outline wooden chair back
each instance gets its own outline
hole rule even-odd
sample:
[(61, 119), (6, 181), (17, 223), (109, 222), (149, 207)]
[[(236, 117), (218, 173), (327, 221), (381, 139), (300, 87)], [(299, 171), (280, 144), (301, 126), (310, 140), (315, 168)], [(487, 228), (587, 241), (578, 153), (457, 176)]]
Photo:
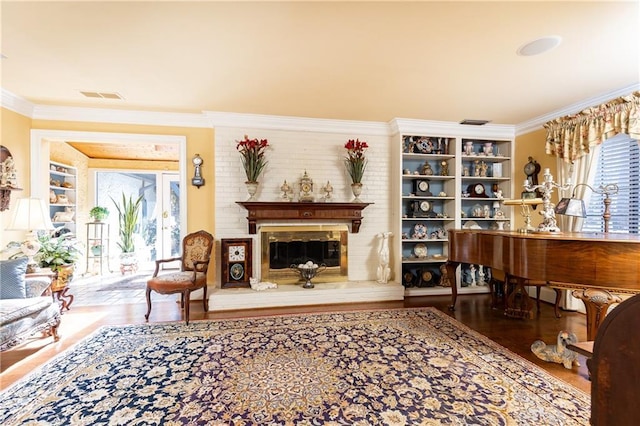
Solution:
[(194, 271), (194, 262), (207, 262), (201, 266), (198, 266), (198, 272), (204, 272), (206, 275), (214, 243), (214, 236), (203, 230), (201, 230), (187, 235), (183, 238), (182, 245), (182, 254), (181, 271)]

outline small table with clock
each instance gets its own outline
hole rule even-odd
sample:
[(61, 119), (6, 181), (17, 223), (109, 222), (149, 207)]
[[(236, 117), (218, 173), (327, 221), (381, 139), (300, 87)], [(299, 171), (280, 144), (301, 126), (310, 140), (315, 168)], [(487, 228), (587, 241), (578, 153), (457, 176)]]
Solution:
[(250, 287), (250, 279), (252, 276), (252, 238), (241, 238), (237, 239), (221, 239), (222, 288), (243, 287)]

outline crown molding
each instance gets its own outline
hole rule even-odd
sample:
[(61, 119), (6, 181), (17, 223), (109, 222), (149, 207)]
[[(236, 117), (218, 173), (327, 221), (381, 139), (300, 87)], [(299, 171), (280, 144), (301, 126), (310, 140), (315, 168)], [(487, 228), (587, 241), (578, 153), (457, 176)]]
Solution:
[(119, 110), (95, 108), (71, 107), (40, 105), (36, 105), (34, 109), (33, 119), (49, 120), (93, 122), (123, 124), (164, 126), (187, 127), (208, 127), (208, 123), (201, 114), (158, 112), (126, 110)]
[(28, 101), (2, 88), (1, 91), (1, 99), (2, 107), (13, 111), (24, 116), (32, 118), (33, 112), (35, 105)]
[(262, 115), (207, 111), (200, 113), (182, 113), (158, 112), (41, 105), (34, 104), (2, 88), (1, 93), (2, 107), (33, 119), (141, 125), (208, 128), (213, 127), (243, 127), (292, 131), (303, 131), (327, 133), (349, 133), (372, 136), (390, 136), (400, 133), (419, 133), (428, 132), (436, 136), (441, 133), (443, 137), (452, 134), (472, 137), (481, 133), (487, 137), (510, 138), (542, 129), (544, 123), (566, 115), (574, 114), (585, 109), (640, 90), (640, 82), (602, 94), (514, 125), (496, 125), (491, 123), (481, 126), (468, 126), (453, 122), (449, 122), (396, 118), (387, 123), (377, 122)]
[(516, 136), (542, 129), (544, 124), (547, 122), (566, 115), (575, 114), (587, 108), (607, 102), (618, 97), (628, 95), (633, 92), (640, 90), (640, 83), (636, 83), (631, 85), (596, 96), (565, 107), (561, 109), (539, 116), (516, 125)]
[(233, 113), (206, 111), (204, 113), (209, 120), (210, 126), (215, 127), (253, 128), (262, 129), (292, 131), (303, 131), (323, 133), (351, 133), (360, 135), (375, 136), (390, 136), (390, 131), (389, 126), (385, 123), (380, 122), (358, 121), (331, 119), (324, 119), (297, 117)]

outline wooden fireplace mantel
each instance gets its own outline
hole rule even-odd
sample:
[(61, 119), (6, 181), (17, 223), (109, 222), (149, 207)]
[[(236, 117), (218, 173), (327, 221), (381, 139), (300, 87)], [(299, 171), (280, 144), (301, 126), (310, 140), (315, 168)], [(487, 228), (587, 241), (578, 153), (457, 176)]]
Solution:
[(306, 220), (340, 220), (351, 221), (351, 232), (358, 233), (363, 218), (361, 214), (362, 210), (372, 203), (354, 203), (316, 202), (236, 202), (248, 211), (247, 217), (249, 230), (249, 234), (257, 234), (257, 221)]

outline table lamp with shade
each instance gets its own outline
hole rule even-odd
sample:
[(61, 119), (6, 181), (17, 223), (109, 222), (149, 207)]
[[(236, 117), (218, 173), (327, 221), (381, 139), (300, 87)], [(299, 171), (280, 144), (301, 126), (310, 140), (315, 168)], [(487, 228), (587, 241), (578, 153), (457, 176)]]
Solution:
[(598, 194), (605, 195), (603, 200), (604, 206), (603, 220), (604, 224), (604, 232), (608, 234), (609, 228), (609, 221), (611, 216), (610, 209), (611, 200), (609, 195), (614, 195), (618, 193), (619, 189), (617, 184), (608, 184), (595, 188), (586, 183), (582, 183), (575, 186), (573, 190), (570, 198), (562, 198), (555, 207), (555, 213), (564, 215), (584, 218), (587, 216), (584, 202), (581, 198), (576, 198), (576, 189), (581, 186), (585, 186), (595, 193)]
[(38, 266), (33, 257), (37, 254), (41, 247), (37, 237), (37, 231), (42, 230), (52, 230), (54, 227), (49, 216), (49, 212), (44, 200), (36, 198), (23, 198), (17, 200), (16, 206), (10, 224), (6, 229), (10, 231), (28, 231), (24, 241), (21, 245), (21, 251), (28, 257), (27, 268), (27, 273), (32, 273), (36, 271)]

